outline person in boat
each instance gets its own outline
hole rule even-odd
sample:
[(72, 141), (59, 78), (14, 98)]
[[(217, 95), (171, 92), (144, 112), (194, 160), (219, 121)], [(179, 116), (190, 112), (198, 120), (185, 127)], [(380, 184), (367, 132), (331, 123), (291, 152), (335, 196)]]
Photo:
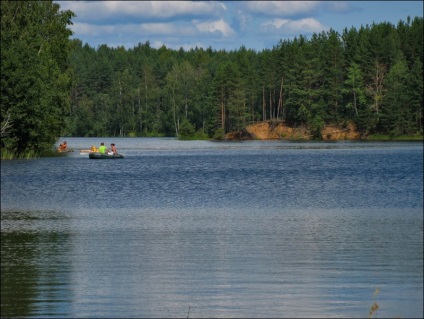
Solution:
[(114, 143), (111, 143), (111, 150), (115, 156), (117, 153), (117, 151)]
[(102, 154), (107, 154), (108, 152), (108, 150), (102, 141), (101, 144), (98, 150), (99, 153)]
[(93, 145), (92, 144), (90, 151), (93, 152), (98, 152), (98, 149)]
[(59, 151), (66, 151), (67, 149), (67, 141), (65, 141), (59, 145), (58, 150)]

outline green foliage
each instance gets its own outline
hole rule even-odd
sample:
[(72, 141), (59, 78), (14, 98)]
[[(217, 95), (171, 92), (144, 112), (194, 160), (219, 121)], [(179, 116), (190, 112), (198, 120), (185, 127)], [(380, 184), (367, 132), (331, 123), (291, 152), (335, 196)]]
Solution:
[(223, 140), (225, 137), (225, 132), (223, 128), (219, 128), (214, 132), (213, 139), (218, 140)]
[(2, 149), (5, 148), (8, 154), (12, 154), (16, 157), (36, 156), (51, 148), (62, 133), (65, 126), (64, 115), (69, 110), (69, 100), (70, 78), (67, 61), (70, 46), (69, 37), (72, 33), (67, 27), (71, 22), (71, 18), (75, 15), (70, 11), (59, 11), (60, 6), (50, 1), (1, 1), (1, 10), (1, 123), (9, 117), (11, 124), (6, 132), (2, 132)]
[(208, 135), (201, 129), (197, 131), (192, 135), (188, 136), (183, 136), (179, 135), (178, 138), (180, 140), (208, 140), (210, 139)]
[[(228, 131), (236, 131), (255, 121), (264, 120), (283, 120), (287, 123), (308, 126), (315, 138), (320, 138), (320, 127), (326, 124), (338, 124), (352, 121), (364, 136), (375, 133), (392, 134), (414, 134), (422, 131), (422, 36), (419, 32), (423, 20), (419, 17), (399, 23), (397, 27), (387, 23), (374, 24), (359, 28), (344, 29), (342, 36), (333, 30), (314, 35), (309, 39), (303, 36), (281, 42), (271, 50), (256, 52), (243, 47), (232, 52), (198, 49), (172, 51), (164, 46), (156, 50), (147, 42), (128, 50), (101, 46), (96, 50), (74, 39), (71, 57), (74, 74), (73, 91), (68, 132), (75, 136), (128, 135), (132, 133), (138, 136), (193, 136), (193, 130), (187, 135), (186, 121), (192, 125), (195, 132), (206, 132), (210, 137), (223, 138)], [(404, 90), (401, 95), (394, 81), (398, 67), (393, 68), (401, 55), (410, 73), (402, 80)]]
[(180, 125), (179, 129), (179, 133), (178, 137), (181, 139), (185, 139), (189, 138), (193, 136), (195, 132), (195, 128), (193, 124), (190, 123), (188, 119), (184, 119)]
[(423, 70), (423, 63), (417, 58), (415, 58), (413, 63), (409, 70), (407, 81), (407, 86), (409, 101), (409, 106), (413, 121), (410, 126), (411, 131), (416, 129), (416, 134), (423, 134)]
[(304, 104), (302, 104), (299, 109), (298, 112), (297, 117), (303, 125), (309, 122), (311, 118), (311, 113), (306, 107)]
[(390, 70), (387, 76), (386, 81), (387, 92), (382, 103), (381, 130), (384, 133), (394, 136), (414, 133), (410, 126), (413, 122), (413, 114), (410, 105), (410, 96), (408, 93), (408, 75), (409, 71), (405, 60), (401, 56)]
[(324, 127), (325, 123), (324, 122), (321, 118), (320, 116), (315, 116), (310, 122), (308, 126), (309, 126), (309, 130), (312, 137), (312, 138), (317, 139), (322, 139), (322, 131)]
[[(344, 82), (345, 86), (342, 91), (346, 95), (348, 114), (352, 114), (354, 116), (358, 115), (358, 109), (362, 109), (366, 103), (365, 86), (361, 70), (357, 63), (352, 62), (348, 70), (347, 77)], [(353, 110), (353, 113), (348, 111)], [(348, 97), (352, 97), (349, 99)]]
[[(423, 133), (423, 83), (422, 76), (423, 54), (423, 19), (419, 17), (402, 21), (396, 26), (386, 23), (368, 25), (359, 29), (345, 29), (341, 35), (333, 30), (312, 35), (311, 39), (301, 36), (282, 41), (271, 50), (257, 52), (243, 48), (233, 51), (207, 49), (173, 50), (164, 47), (153, 49), (148, 42), (127, 50), (123, 47), (111, 48), (104, 44), (95, 49), (77, 39), (69, 41), (70, 31), (66, 28), (74, 14), (70, 12), (58, 12), (59, 6), (50, 1), (20, 2), (1, 2), (2, 14), (2, 57), (1, 98), (2, 146), (12, 153), (25, 152), (30, 149), (37, 153), (49, 148), (62, 133), (68, 136), (175, 136), (186, 139), (211, 137), (222, 140), (227, 132), (240, 130), (250, 123), (262, 120), (282, 120), (288, 124), (305, 125), (314, 137), (319, 139), (323, 125), (353, 122), (364, 137), (370, 134), (403, 135), (414, 135)], [(49, 25), (39, 21), (50, 21)]]

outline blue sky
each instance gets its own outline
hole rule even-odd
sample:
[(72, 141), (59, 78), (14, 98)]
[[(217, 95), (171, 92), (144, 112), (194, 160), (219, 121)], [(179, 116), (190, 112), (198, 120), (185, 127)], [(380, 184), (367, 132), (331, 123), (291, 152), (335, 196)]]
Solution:
[(197, 47), (210, 48), (216, 50), (238, 50), (243, 44), (246, 48), (257, 50), (270, 49), (282, 39), (290, 39), (301, 34), (307, 36), (329, 30), (331, 28), (341, 33), (345, 27), (349, 28), (354, 27), (358, 29), (361, 25), (384, 22), (386, 21), (396, 25), (399, 20), (406, 20), (407, 16), (423, 16), (423, 1), (53, 1), (60, 4), (62, 10), (72, 10), (77, 16), (70, 27), (74, 33), (73, 38), (77, 38), (95, 48), (104, 43), (110, 47), (123, 46), (128, 49), (148, 41), (152, 47), (158, 48), (164, 45), (169, 48), (177, 50), (181, 47), (186, 50)]

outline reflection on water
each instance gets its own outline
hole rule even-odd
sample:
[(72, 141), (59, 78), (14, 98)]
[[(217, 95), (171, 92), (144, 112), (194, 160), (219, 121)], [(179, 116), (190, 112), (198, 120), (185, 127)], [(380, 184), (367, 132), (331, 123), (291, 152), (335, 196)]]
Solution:
[[(405, 146), (326, 149), (266, 149), (250, 148), (205, 150), (203, 143), (185, 144), (185, 150), (169, 150), (166, 141), (157, 145), (158, 151), (140, 151), (123, 144), (130, 156), (121, 161), (92, 161), (78, 154), (63, 158), (2, 162), (1, 173), (1, 313), (2, 317), (187, 317), (190, 306), (190, 317), (366, 317), (374, 300), (379, 303), (378, 317), (423, 317), (423, 165), (422, 144)], [(380, 294), (374, 297), (372, 292), (380, 287)]]
[[(33, 316), (39, 314), (43, 316), (64, 314), (68, 313), (66, 304), (69, 303), (70, 285), (69, 277), (71, 266), (69, 258), (69, 234), (63, 229), (56, 229), (53, 224), (62, 221), (63, 216), (54, 212), (2, 212), (1, 253), (1, 317)], [(42, 231), (37, 224), (44, 228), (50, 231)]]
[(61, 213), (45, 212), (2, 214), (2, 316), (16, 316), (122, 317), (184, 317), (189, 306), (193, 317), (365, 317), (373, 301), (372, 294), (377, 287), (381, 289), (379, 300), (381, 316), (419, 317), (422, 313), (422, 218), (416, 209), (403, 212), (396, 210), (385, 210), (381, 212), (358, 210), (340, 211), (335, 210), (319, 211), (309, 210), (285, 212), (274, 211), (206, 210), (134, 210), (118, 211), (106, 209), (75, 213), (73, 220), (59, 217)]

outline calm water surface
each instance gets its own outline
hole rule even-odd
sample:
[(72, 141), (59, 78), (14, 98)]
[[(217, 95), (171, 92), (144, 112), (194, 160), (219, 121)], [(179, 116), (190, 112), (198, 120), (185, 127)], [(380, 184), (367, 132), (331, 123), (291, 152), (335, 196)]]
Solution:
[(271, 141), (228, 142), (186, 141), (164, 138), (67, 138), (68, 144), (77, 150), (100, 144), (115, 142), (119, 152), (126, 156), (121, 160), (92, 160), (76, 151), (68, 156), (33, 160), (1, 161), (1, 316), (33, 317), (278, 317), (367, 317), (371, 306), (375, 301), (379, 304), (378, 317), (423, 317), (423, 143), (360, 143), (348, 142), (326, 143)]

